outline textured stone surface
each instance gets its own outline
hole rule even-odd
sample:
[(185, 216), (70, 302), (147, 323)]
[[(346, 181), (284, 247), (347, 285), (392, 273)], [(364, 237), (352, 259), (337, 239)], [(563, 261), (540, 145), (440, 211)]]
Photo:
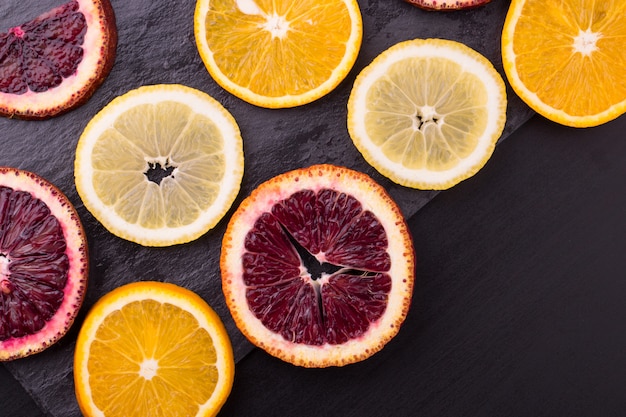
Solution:
[[(392, 184), (367, 165), (349, 139), (346, 126), (346, 105), (351, 86), (357, 73), (383, 50), (402, 40), (435, 37), (458, 40), (484, 54), (503, 75), (500, 53), (500, 34), (509, 1), (499, 0), (475, 10), (444, 13), (424, 12), (400, 0), (360, 0), (364, 26), (363, 46), (355, 66), (344, 82), (325, 97), (313, 103), (294, 109), (268, 110), (249, 105), (226, 92), (213, 81), (204, 67), (196, 50), (193, 34), (194, 0), (172, 2), (164, 0), (111, 0), (117, 16), (119, 39), (116, 62), (107, 80), (85, 105), (69, 113), (47, 121), (25, 121), (0, 118), (0, 164), (34, 171), (56, 184), (76, 206), (85, 226), (89, 242), (91, 269), (87, 298), (75, 325), (59, 343), (41, 354), (5, 365), (46, 412), (53, 416), (72, 417), (80, 415), (73, 393), (72, 362), (74, 343), (79, 326), (86, 312), (100, 296), (122, 284), (140, 280), (153, 280), (173, 282), (197, 292), (221, 315), (229, 331), (238, 360), (253, 349), (235, 327), (223, 302), (219, 274), (219, 254), (221, 240), (229, 215), (214, 229), (196, 241), (183, 245), (166, 248), (145, 248), (110, 235), (87, 211), (76, 193), (73, 177), (73, 162), (77, 140), (86, 124), (104, 105), (117, 96), (142, 85), (161, 83), (180, 83), (205, 91), (223, 104), (237, 120), (244, 138), (245, 172), (242, 189), (234, 207), (258, 184), (284, 171), (316, 163), (335, 163), (366, 172), (387, 188), (407, 217), (412, 216), (438, 193), (408, 189)], [(0, 30), (4, 31), (64, 2), (59, 0), (22, 1), (5, 0), (0, 3)], [(509, 90), (508, 118), (502, 140), (528, 119), (533, 113)]]

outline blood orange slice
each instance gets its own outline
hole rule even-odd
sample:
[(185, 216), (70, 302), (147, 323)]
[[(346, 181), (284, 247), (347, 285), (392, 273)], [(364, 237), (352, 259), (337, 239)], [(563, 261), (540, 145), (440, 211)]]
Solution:
[(83, 301), (88, 277), (88, 261), (86, 240), (80, 220), (70, 201), (58, 188), (33, 173), (12, 168), (0, 167), (0, 360), (5, 361), (20, 358), (43, 350), (63, 336), (71, 325)]
[(0, 115), (30, 119), (40, 119), (57, 115), (83, 104), (108, 75), (113, 65), (117, 40), (114, 12), (108, 0), (72, 0), (43, 14), (28, 22), (0, 34)]
[(329, 165), (317, 165), (282, 174), (262, 184), (244, 200), (231, 219), (224, 237), (220, 262), (225, 299), (237, 326), (250, 341), (276, 357), (299, 366), (312, 367), (340, 366), (366, 359), (379, 350), (397, 333), (406, 316), (411, 300), (414, 277), (414, 253), (410, 235), (400, 210), (383, 188), (366, 175), (346, 168)]

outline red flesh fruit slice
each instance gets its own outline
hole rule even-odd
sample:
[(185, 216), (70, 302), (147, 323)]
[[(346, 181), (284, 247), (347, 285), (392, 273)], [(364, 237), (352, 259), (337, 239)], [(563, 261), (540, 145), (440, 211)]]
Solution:
[(406, 314), (411, 298), (414, 258), (410, 236), (399, 210), (384, 190), (366, 175), (332, 165), (320, 165), (286, 173), (261, 185), (241, 205), (232, 218), (224, 238), (221, 262), (223, 287), (228, 305), (238, 326), (251, 341), (279, 358), (298, 365), (315, 367), (341, 365), (364, 359), (380, 349), (396, 333)]
[(424, 10), (437, 11), (447, 11), (467, 9), (478, 7), (488, 3), (492, 0), (442, 0), (403, 0), (409, 3)]
[(65, 195), (52, 184), (32, 173), (12, 168), (0, 167), (0, 360), (4, 361), (16, 359), (41, 351), (54, 343), (65, 334), (73, 322), (84, 298), (88, 274), (88, 263), (86, 239), (78, 215)]
[(114, 12), (108, 0), (73, 0), (43, 14), (31, 21), (0, 34), (0, 115), (28, 119), (43, 119), (61, 114), (86, 102), (109, 74), (114, 62), (117, 39)]

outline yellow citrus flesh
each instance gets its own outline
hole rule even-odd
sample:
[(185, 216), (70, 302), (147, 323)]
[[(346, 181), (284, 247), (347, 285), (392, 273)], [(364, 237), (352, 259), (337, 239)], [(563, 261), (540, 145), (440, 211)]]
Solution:
[[(85, 129), (78, 143), (75, 164), (75, 176), (77, 189), (86, 207), (110, 231), (120, 237), (148, 246), (164, 246), (187, 242), (197, 238), (216, 225), (230, 207), (238, 192), (243, 174), (243, 146), (239, 129), (234, 119), (219, 103), (204, 93), (179, 85), (156, 85), (143, 87), (116, 98), (91, 120)], [(159, 173), (165, 178), (150, 177)]]
[(506, 18), (502, 38), (502, 52), (504, 68), (508, 79), (516, 93), (533, 109), (547, 118), (558, 123), (575, 127), (587, 127), (599, 125), (617, 117), (626, 111), (626, 86), (623, 81), (626, 64), (626, 2), (614, 0), (609, 1), (585, 0), (565, 0), (557, 2), (548, 2), (537, 0), (513, 0)]
[(381, 54), (357, 76), (348, 103), (348, 130), (355, 145), (367, 161), (382, 174), (401, 185), (423, 189), (446, 189), (475, 174), (489, 159), (502, 132), (506, 118), (506, 93), (503, 80), (487, 59), (465, 45), (452, 41), (436, 39), (415, 39), (396, 44)]
[(362, 37), (362, 22), (357, 0), (197, 0), (194, 21), (196, 42), (200, 55), (212, 77), (224, 88), (236, 96), (248, 102), (262, 107), (277, 108), (298, 106), (318, 99), (331, 91), (343, 80), (354, 64), (360, 48)]
[(74, 370), (75, 389), (79, 406), (85, 416), (119, 417), (170, 416), (215, 416), (226, 400), (231, 390), (234, 376), (234, 362), (231, 344), (225, 329), (218, 315), (196, 293), (172, 284), (153, 282), (137, 282), (120, 287), (103, 296), (89, 312), (81, 328), (75, 349)]

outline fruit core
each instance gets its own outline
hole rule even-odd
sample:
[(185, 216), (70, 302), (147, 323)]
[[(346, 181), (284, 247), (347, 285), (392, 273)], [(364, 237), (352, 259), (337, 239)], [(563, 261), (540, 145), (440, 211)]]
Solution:
[(64, 298), (64, 291), (69, 269), (69, 262), (66, 252), (66, 243), (61, 225), (43, 201), (24, 191), (18, 191), (5, 186), (0, 186), (0, 312), (0, 341), (34, 334), (43, 328), (46, 323), (58, 310)]
[(252, 0), (237, 0), (237, 8), (243, 13), (247, 15), (263, 16), (266, 20), (264, 24), (259, 27), (269, 32), (270, 32), (272, 39), (277, 38), (281, 39), (284, 38), (289, 30), (289, 21), (286, 20), (284, 16), (281, 16), (275, 13), (271, 15), (265, 15), (255, 2)]
[(79, 10), (78, 1), (71, 1), (52, 11), (54, 15), (45, 14), (19, 27), (14, 27), (4, 34), (0, 34), (0, 92), (12, 94), (23, 94), (30, 90), (36, 92), (43, 92), (60, 85), (64, 78), (68, 78), (74, 74), (83, 57), (83, 50), (82, 46), (87, 28), (87, 23), (84, 15)]
[(169, 177), (174, 178), (175, 173), (176, 169), (176, 165), (168, 159), (156, 159), (152, 161), (148, 161), (148, 166), (144, 174), (148, 180), (157, 184), (159, 186), (162, 180)]
[(297, 192), (273, 205), (270, 211), (260, 215), (245, 239), (242, 261), (248, 306), (264, 326), (291, 341), (310, 345), (341, 344), (361, 336), (384, 314), (391, 289), (391, 278), (388, 274), (391, 264), (386, 233), (380, 221), (354, 197), (331, 189), (311, 190), (306, 189)]
[(423, 132), (429, 124), (439, 124), (440, 117), (433, 106), (423, 105), (416, 113), (413, 122), (413, 127), (415, 130), (419, 130)]
[(586, 56), (590, 56), (592, 52), (598, 49), (597, 46), (597, 41), (601, 38), (601, 34), (596, 32), (592, 32), (590, 28), (584, 31), (580, 28), (579, 33), (574, 39), (573, 48), (574, 52), (578, 52)]

